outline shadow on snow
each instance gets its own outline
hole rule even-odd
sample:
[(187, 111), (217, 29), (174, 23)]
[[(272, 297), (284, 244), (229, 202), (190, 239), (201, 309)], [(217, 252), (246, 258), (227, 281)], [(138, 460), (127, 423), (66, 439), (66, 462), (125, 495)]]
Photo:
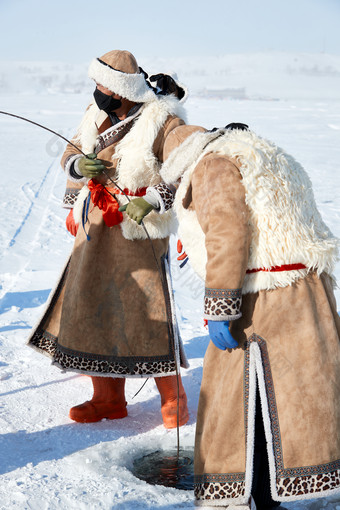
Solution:
[(40, 306), (46, 302), (51, 291), (51, 289), (47, 289), (45, 290), (30, 291), (20, 292), (10, 292), (6, 293), (4, 297), (0, 301), (0, 314), (8, 311), (14, 306), (19, 308), (18, 312), (26, 308), (32, 308)]

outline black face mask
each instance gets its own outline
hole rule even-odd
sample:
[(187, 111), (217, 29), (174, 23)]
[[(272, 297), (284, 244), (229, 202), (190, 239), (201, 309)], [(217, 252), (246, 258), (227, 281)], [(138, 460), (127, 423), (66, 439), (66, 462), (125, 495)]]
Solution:
[(121, 100), (113, 98), (112, 96), (108, 95), (105, 94), (98, 89), (96, 88), (93, 95), (96, 103), (99, 109), (104, 111), (108, 114), (115, 110), (119, 109), (122, 105), (122, 104)]

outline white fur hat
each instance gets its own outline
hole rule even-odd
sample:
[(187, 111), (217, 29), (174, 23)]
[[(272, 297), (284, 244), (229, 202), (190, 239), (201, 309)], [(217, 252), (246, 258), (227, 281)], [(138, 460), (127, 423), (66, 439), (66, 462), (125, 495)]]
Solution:
[(121, 50), (114, 50), (105, 54), (99, 58), (93, 59), (90, 64), (88, 73), (89, 77), (99, 84), (122, 97), (134, 102), (148, 102), (154, 100), (156, 95), (146, 80), (137, 63), (136, 59), (130, 52)]

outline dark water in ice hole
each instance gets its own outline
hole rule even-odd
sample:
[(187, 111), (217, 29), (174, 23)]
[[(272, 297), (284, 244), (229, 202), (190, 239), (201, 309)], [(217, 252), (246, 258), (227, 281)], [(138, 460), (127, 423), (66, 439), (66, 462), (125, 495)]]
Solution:
[(177, 450), (158, 450), (142, 457), (134, 460), (132, 473), (138, 478), (152, 485), (160, 485), (185, 490), (193, 490), (194, 482), (193, 464), (194, 452), (194, 448), (182, 448), (179, 452), (179, 456), (177, 460)]

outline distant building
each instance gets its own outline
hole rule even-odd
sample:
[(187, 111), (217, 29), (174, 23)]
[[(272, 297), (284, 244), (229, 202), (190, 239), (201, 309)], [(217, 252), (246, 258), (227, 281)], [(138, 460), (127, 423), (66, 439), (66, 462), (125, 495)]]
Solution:
[(246, 89), (243, 87), (239, 88), (235, 88), (215, 89), (206, 89), (208, 88), (203, 89), (201, 93), (199, 94), (202, 96), (211, 98), (216, 99), (247, 99), (246, 93)]

